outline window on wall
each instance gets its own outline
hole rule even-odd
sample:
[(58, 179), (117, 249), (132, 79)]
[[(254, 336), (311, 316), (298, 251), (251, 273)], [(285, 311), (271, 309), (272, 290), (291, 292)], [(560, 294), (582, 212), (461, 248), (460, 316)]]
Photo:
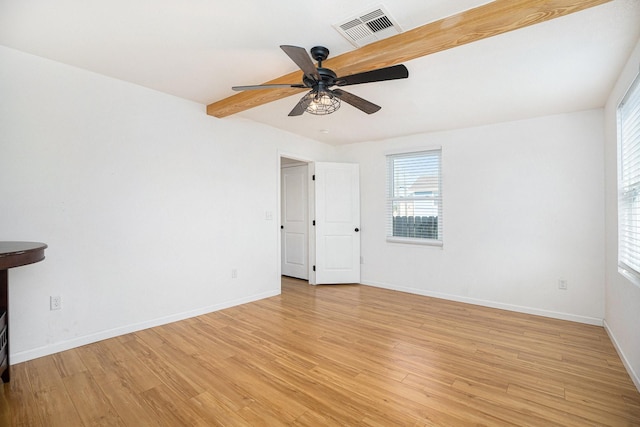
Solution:
[(619, 158), (618, 203), (618, 263), (621, 271), (635, 283), (640, 285), (640, 77), (637, 77), (629, 90), (618, 107), (618, 154)]
[(399, 242), (441, 245), (443, 224), (442, 217), (441, 153), (440, 149), (415, 152), (387, 155), (387, 240)]

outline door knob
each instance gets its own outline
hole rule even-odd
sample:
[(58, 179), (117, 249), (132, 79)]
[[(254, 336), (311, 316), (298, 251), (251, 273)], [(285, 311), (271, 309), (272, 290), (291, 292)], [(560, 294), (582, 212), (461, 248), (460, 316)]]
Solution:
[(359, 232), (359, 228), (355, 228), (355, 232)]

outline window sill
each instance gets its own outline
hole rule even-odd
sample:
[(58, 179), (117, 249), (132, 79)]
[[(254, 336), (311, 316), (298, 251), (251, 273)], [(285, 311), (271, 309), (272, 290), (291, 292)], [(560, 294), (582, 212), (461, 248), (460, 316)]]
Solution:
[(636, 274), (620, 266), (618, 266), (618, 271), (619, 273), (633, 284), (638, 287), (640, 287), (640, 277)]
[(427, 239), (422, 239), (399, 237), (393, 237), (387, 236), (385, 240), (389, 243), (399, 243), (416, 245), (425, 246), (431, 246), (442, 247), (443, 243), (442, 241)]

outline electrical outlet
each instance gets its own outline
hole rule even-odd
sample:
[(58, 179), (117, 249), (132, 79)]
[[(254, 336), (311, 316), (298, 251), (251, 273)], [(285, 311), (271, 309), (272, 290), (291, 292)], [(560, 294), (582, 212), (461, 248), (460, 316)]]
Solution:
[(62, 307), (62, 301), (61, 296), (50, 296), (50, 309), (51, 311), (56, 310), (60, 310)]
[(568, 286), (567, 280), (563, 279), (559, 279), (558, 282), (558, 289), (563, 290), (567, 290)]
[(232, 269), (231, 273), (231, 277), (234, 279), (237, 278), (237, 269)]

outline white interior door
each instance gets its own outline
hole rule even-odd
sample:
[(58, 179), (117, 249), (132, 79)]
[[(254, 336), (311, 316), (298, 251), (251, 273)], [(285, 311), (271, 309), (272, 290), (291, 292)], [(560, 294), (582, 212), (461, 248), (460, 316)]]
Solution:
[(282, 203), (281, 216), (281, 274), (307, 280), (309, 279), (308, 257), (308, 166), (306, 165), (281, 168), (281, 199)]
[(315, 218), (316, 222), (315, 233), (315, 284), (360, 283), (360, 236), (359, 231), (360, 211), (359, 188), (359, 168), (357, 164), (332, 163), (325, 163), (315, 162)]

